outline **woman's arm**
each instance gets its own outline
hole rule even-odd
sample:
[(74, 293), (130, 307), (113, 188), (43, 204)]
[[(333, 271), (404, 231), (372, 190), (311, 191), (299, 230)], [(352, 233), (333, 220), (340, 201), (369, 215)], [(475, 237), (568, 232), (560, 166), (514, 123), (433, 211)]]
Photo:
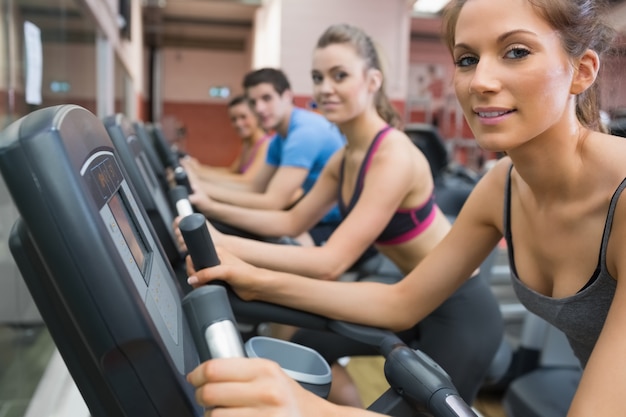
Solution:
[[(231, 181), (226, 179), (226, 176), (238, 176), (241, 175), (229, 172), (224, 169), (216, 169), (209, 167), (205, 167), (201, 170), (194, 166), (193, 160), (188, 158), (184, 158), (179, 161), (186, 172), (193, 188), (197, 192), (203, 191), (207, 188), (213, 188), (218, 187), (222, 188), (239, 190), (251, 192), (256, 191), (256, 180), (259, 178), (256, 176), (249, 181)], [(261, 173), (257, 172), (258, 176)]]
[(609, 242), (609, 251), (607, 257), (607, 265), (611, 274), (617, 281), (616, 291), (606, 320), (599, 338), (585, 368), (575, 396), (568, 413), (568, 417), (584, 417), (592, 415), (611, 417), (623, 416), (626, 405), (623, 396), (626, 383), (626, 319), (626, 200), (623, 196), (618, 204)]
[[(199, 209), (210, 219), (217, 220), (255, 234), (268, 237), (291, 236), (297, 236), (305, 232), (316, 223), (334, 204), (335, 196), (330, 190), (336, 187), (332, 179), (335, 175), (328, 172), (332, 170), (332, 164), (329, 163), (312, 190), (289, 210), (267, 210), (236, 206), (215, 201), (200, 193), (194, 193), (190, 198), (193, 204)], [(228, 245), (221, 237), (216, 243), (222, 245)]]
[[(215, 219), (261, 236), (271, 237), (288, 236), (296, 237), (312, 228), (332, 208), (336, 201), (337, 177), (335, 170), (339, 162), (334, 156), (321, 174), (313, 189), (308, 193), (290, 210), (262, 210), (239, 207), (212, 201), (208, 201), (201, 205), (205, 214), (211, 219)], [(331, 252), (325, 251), (319, 257), (318, 248), (280, 245), (216, 233), (212, 233), (215, 245), (224, 247), (252, 264), (281, 270), (281, 268), (296, 270), (310, 276), (321, 276), (326, 273), (330, 260), (323, 257)], [(339, 259), (341, 254), (337, 253), (332, 255)]]
[(282, 210), (288, 208), (293, 202), (293, 197), (305, 181), (309, 171), (305, 168), (288, 166), (280, 166), (273, 170), (266, 164), (259, 176), (263, 176), (271, 170), (273, 174), (264, 188), (258, 189), (258, 176), (251, 184), (239, 183), (213, 183), (203, 182), (198, 185), (192, 181), (192, 186), (197, 194), (204, 194), (217, 201), (230, 205), (267, 210)]
[(251, 184), (264, 165), (269, 141), (266, 140), (258, 145), (252, 161), (244, 172), (240, 174), (239, 170), (241, 163), (242, 154), (240, 153), (228, 169), (211, 169), (214, 167), (207, 167), (207, 169), (197, 173), (200, 179), (215, 183), (219, 183), (223, 186), (228, 183), (232, 184)]
[[(217, 279), (226, 280), (241, 297), (248, 300), (255, 299), (283, 305), (322, 315), (330, 318), (396, 330), (409, 328), (426, 316), (455, 291), (472, 273), (486, 257), (501, 238), (503, 186), (506, 169), (494, 167), (478, 184), (448, 234), (435, 249), (430, 252), (407, 277), (393, 285), (370, 282), (340, 282), (315, 280), (296, 275), (257, 268), (246, 264), (226, 253), (221, 253), (222, 265), (191, 273), (190, 284), (195, 285)], [(484, 201), (495, 202), (485, 206)]]
[(240, 158), (239, 154), (229, 166), (213, 166), (200, 163), (196, 158), (189, 156), (181, 159), (181, 163), (184, 162), (186, 169), (192, 171), (199, 179), (210, 179), (214, 176), (231, 174), (236, 172), (236, 167)]

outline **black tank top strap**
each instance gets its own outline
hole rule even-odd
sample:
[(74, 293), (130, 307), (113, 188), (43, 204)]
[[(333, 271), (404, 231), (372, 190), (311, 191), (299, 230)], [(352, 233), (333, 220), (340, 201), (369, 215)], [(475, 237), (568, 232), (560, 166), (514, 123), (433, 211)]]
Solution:
[(511, 206), (511, 173), (513, 168), (513, 164), (511, 164), (508, 171), (506, 180), (505, 185), (504, 202), (503, 225), (506, 243), (510, 243), (511, 237), (510, 222)]
[(511, 207), (511, 173), (513, 168), (513, 164), (511, 164), (508, 171), (506, 180), (505, 185), (503, 215), (503, 221), (504, 235), (507, 246), (507, 250), (508, 254), (509, 264), (514, 276), (517, 276), (516, 266), (514, 260), (512, 236), (510, 223)]
[(344, 172), (345, 158), (343, 158), (340, 164), (338, 184), (338, 189), (337, 193), (338, 197), (338, 206), (341, 216), (344, 217), (347, 215), (347, 207), (346, 207), (342, 197), (342, 187), (344, 179)]
[(616, 206), (619, 200), (619, 198), (622, 192), (626, 187), (626, 178), (622, 180), (611, 199), (607, 216), (603, 233), (600, 252), (600, 258), (599, 262), (601, 270), (608, 273), (606, 263), (606, 255), (608, 243)]
[(365, 174), (368, 168), (372, 158), (381, 140), (385, 137), (385, 133), (391, 129), (391, 126), (387, 125), (378, 132), (367, 150), (364, 160), (360, 167), (353, 193), (348, 205), (346, 206), (342, 196), (342, 188), (344, 177), (344, 170), (345, 158), (341, 162), (339, 176), (338, 199), (338, 203), (340, 212), (344, 217), (352, 210), (359, 198), (363, 185)]

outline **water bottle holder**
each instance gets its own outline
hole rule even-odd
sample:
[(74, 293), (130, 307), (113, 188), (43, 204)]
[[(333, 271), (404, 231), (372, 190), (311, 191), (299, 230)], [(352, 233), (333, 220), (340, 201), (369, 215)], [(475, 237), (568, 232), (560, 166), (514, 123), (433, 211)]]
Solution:
[(330, 366), (318, 352), (307, 347), (283, 340), (262, 336), (256, 336), (251, 338), (245, 343), (244, 348), (247, 356), (268, 359), (278, 363), (284, 371), (304, 388), (323, 398), (327, 398), (330, 388), (332, 378)]

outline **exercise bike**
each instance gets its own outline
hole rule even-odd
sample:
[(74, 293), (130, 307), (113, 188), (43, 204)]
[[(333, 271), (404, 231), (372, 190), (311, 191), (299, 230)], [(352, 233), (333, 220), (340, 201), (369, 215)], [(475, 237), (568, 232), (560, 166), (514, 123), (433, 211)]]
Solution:
[[(476, 416), (460, 398), (444, 372), (424, 355), (407, 347), (390, 332), (334, 321), (318, 316), (265, 303), (245, 302), (221, 286), (216, 292), (222, 301), (197, 302), (185, 297), (204, 298), (205, 287), (185, 295), (137, 193), (102, 122), (86, 109), (73, 105), (61, 105), (38, 110), (9, 125), (0, 135), (0, 170), (20, 216), (12, 229), (9, 245), (13, 256), (56, 345), (92, 416), (199, 417), (205, 412), (195, 401), (193, 390), (185, 376), (198, 365), (206, 350), (194, 342), (211, 333), (213, 323), (240, 320), (272, 321), (338, 332), (376, 346), (386, 358), (385, 373), (391, 388), (368, 408), (373, 411), (399, 416)], [(184, 311), (188, 302), (217, 311), (219, 321), (212, 316), (191, 319)], [(208, 338), (219, 344), (239, 336), (233, 326), (219, 326), (231, 329), (223, 338)], [(232, 306), (234, 317), (222, 308), (226, 305)]]

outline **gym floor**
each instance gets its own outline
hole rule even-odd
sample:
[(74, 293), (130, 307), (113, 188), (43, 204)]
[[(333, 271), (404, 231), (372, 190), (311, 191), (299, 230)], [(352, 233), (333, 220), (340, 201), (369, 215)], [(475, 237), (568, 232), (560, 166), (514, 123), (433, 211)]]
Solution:
[[(359, 390), (363, 402), (366, 406), (370, 404), (389, 388), (384, 376), (383, 370), (384, 360), (382, 357), (352, 357), (346, 368), (354, 380)], [(474, 408), (480, 412), (483, 417), (506, 417), (503, 409), (501, 405), (501, 400), (500, 396), (492, 394), (481, 394), (475, 403)]]
[(54, 345), (49, 334), (43, 325), (35, 326), (1, 325), (0, 330), (0, 417), (20, 417), (24, 416), (31, 398), (37, 387), (43, 373), (54, 350)]

